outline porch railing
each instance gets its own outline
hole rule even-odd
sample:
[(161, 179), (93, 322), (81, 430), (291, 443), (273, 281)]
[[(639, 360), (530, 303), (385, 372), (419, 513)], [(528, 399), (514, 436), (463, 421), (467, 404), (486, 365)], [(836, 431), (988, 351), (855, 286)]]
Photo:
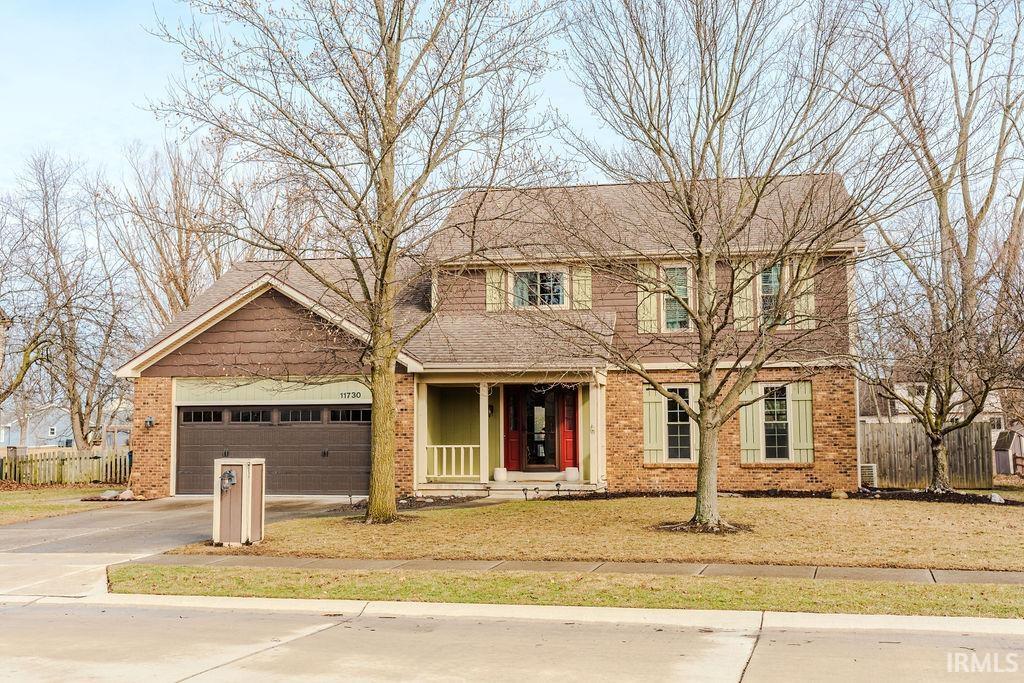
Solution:
[(480, 479), (480, 446), (475, 444), (461, 444), (449, 445), (427, 445), (427, 478), (433, 480), (456, 479)]

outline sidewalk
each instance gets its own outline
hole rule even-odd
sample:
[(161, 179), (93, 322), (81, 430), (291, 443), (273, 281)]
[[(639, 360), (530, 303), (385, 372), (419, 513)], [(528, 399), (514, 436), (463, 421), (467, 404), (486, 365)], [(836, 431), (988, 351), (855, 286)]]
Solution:
[(909, 582), (939, 584), (1001, 584), (1024, 585), (1024, 571), (980, 571), (962, 570), (774, 565), (655, 563), (526, 561), (438, 560), (397, 560), (327, 559), (234, 555), (182, 555), (160, 554), (133, 560), (130, 564), (186, 566), (263, 567), (353, 571), (366, 570), (476, 571), (487, 572), (514, 571), (645, 574), (699, 576), (717, 576)]

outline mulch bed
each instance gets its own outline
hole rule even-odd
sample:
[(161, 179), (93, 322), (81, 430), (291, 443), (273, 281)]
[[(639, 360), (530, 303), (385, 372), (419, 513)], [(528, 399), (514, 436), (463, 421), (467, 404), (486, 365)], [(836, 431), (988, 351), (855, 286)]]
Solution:
[(35, 484), (21, 483), (9, 480), (0, 480), (0, 492), (37, 490), (54, 489), (65, 489), (69, 491), (84, 488), (94, 488), (98, 485), (86, 484), (78, 485), (56, 484)]
[[(1024, 501), (1006, 499), (1004, 503), (994, 503), (987, 495), (958, 493), (938, 494), (926, 491), (864, 489), (854, 492), (848, 492), (848, 499), (859, 499), (903, 500), (925, 502), (965, 504), (981, 504), (1015, 506), (1024, 506)], [(543, 500), (554, 501), (595, 500), (633, 498), (663, 498), (694, 497), (694, 492), (669, 491), (659, 492), (635, 491), (624, 491), (620, 492), (602, 492), (568, 493), (548, 497)], [(725, 497), (761, 498), (816, 498), (827, 499), (831, 498), (831, 492), (765, 490), (763, 491), (723, 492), (719, 494)]]
[[(926, 502), (964, 504), (974, 505), (979, 504), (1014, 506), (1024, 506), (1024, 501), (1005, 499), (1005, 503), (994, 503), (987, 495), (952, 492), (941, 494), (927, 491), (913, 490), (862, 490), (851, 494), (849, 498), (863, 499), (902, 500)], [(998, 494), (998, 490), (993, 492)]]
[[(460, 497), (456, 496), (444, 497), (435, 496), (429, 497), (421, 497), (409, 496), (398, 500), (398, 512), (434, 508), (446, 508), (483, 500), (482, 496), (468, 496)], [(366, 499), (350, 504), (340, 504), (329, 509), (327, 513), (348, 513), (365, 511), (367, 504)]]

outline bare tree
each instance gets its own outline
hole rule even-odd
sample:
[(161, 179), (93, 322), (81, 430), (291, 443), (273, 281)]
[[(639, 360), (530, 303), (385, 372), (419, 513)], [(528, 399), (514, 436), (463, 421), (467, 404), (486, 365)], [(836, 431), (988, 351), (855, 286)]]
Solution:
[(51, 325), (51, 347), (42, 359), (43, 367), (69, 412), (76, 448), (85, 449), (97, 442), (108, 404), (123, 388), (113, 375), (116, 364), (134, 342), (121, 264), (112, 262), (108, 245), (102, 243), (95, 200), (81, 185), (81, 168), (48, 152), (31, 156), (16, 202), (16, 218), (25, 228), (25, 243), (36, 267), (30, 272), (33, 290), (40, 294), (47, 309), (54, 312)]
[(108, 183), (94, 189), (101, 201), (107, 240), (129, 267), (148, 318), (148, 326), (155, 332), (182, 311), (235, 261), (248, 255), (244, 243), (209, 228), (231, 223), (234, 217), (219, 191), (227, 176), (223, 145), (204, 144), (178, 145), (166, 143), (162, 152), (148, 154), (136, 146), (128, 152), (129, 177), (124, 187), (116, 187)]
[[(270, 189), (281, 202), (305, 205), (317, 224), (313, 232), (282, 236), (253, 221), (223, 228), (226, 233), (293, 261), (327, 291), (338, 315), (365, 332), (366, 381), (372, 392), (372, 467), (367, 522), (390, 522), (396, 517), (395, 476), (396, 362), (403, 348), (432, 315), (421, 311), (415, 319), (396, 319), (396, 308), (430, 272), (422, 247), (456, 197), (468, 190), (535, 180), (537, 165), (529, 150), (539, 126), (532, 116), (531, 86), (545, 65), (548, 25), (545, 5), (531, 2), (509, 4), (498, 0), (442, 0), (430, 4), (406, 0), (301, 0), (282, 10), (258, 0), (191, 0), (190, 5), (203, 21), (175, 27), (161, 26), (158, 33), (182, 50), (194, 76), (173, 85), (170, 98), (157, 110), (200, 127), (229, 146), (236, 161), (258, 163), (252, 175), (255, 186)], [(314, 256), (348, 264), (342, 270)]]
[[(804, 363), (804, 374), (848, 356), (846, 276), (863, 221), (861, 206), (881, 188), (886, 147), (871, 140), (868, 115), (850, 104), (854, 84), (843, 68), (847, 47), (841, 30), (850, 20), (845, 8), (807, 2), (581, 0), (573, 4), (568, 21), (575, 76), (592, 110), (614, 137), (612, 142), (573, 136), (572, 143), (599, 171), (625, 187), (608, 202), (568, 190), (550, 199), (563, 225), (561, 249), (593, 270), (594, 287), (601, 276), (617, 291), (641, 293), (632, 335), (617, 327), (610, 343), (608, 330), (591, 330), (609, 364), (636, 374), (685, 413), (700, 433), (696, 508), (691, 521), (676, 528), (716, 531), (732, 528), (720, 516), (717, 499), (719, 433), (727, 420), (764, 396), (751, 397), (747, 390), (766, 366), (779, 359)], [(666, 387), (667, 381), (647, 363), (652, 359), (692, 368), (700, 390), (692, 402)], [(814, 308), (811, 287), (839, 289), (834, 306)], [(673, 312), (671, 322), (651, 311), (659, 299)], [(872, 155), (870, 167), (855, 163)], [(752, 301), (755, 284), (763, 296)]]
[[(863, 327), (861, 373), (889, 398), (899, 402), (923, 426), (931, 445), (933, 468), (931, 490), (946, 491), (952, 488), (944, 436), (973, 422), (991, 395), (1018, 378), (1020, 330), (1015, 328), (1014, 313), (1024, 227), (1024, 137), (1024, 75), (1021, 58), (1024, 12), (1019, 2), (999, 0), (904, 2), (874, 2), (866, 11), (857, 36), (871, 62), (858, 72), (865, 84), (888, 91), (887, 106), (874, 108), (906, 155), (913, 182), (907, 186), (921, 201), (877, 225), (877, 240), (892, 256), (881, 261), (865, 289), (872, 320)], [(916, 392), (902, 389), (908, 384), (920, 387)]]
[(50, 307), (33, 285), (33, 274), (37, 273), (38, 264), (26, 246), (26, 226), (19, 220), (17, 199), (11, 196), (0, 199), (0, 405), (4, 405), (20, 388), (46, 352), (52, 331), (51, 323), (60, 310)]

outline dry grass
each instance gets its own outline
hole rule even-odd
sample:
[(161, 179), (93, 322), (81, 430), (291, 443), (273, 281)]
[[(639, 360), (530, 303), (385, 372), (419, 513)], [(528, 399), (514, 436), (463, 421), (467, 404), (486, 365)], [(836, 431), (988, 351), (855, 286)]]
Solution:
[(609, 500), (512, 502), (472, 508), (427, 510), (406, 514), (401, 522), (385, 526), (367, 526), (351, 518), (331, 517), (297, 519), (269, 525), (265, 542), (242, 550), (195, 545), (180, 550), (187, 553), (245, 553), (280, 556), (416, 559), (492, 559), (717, 562), (770, 564), (1018, 570), (1024, 569), (1024, 553), (1020, 553), (1020, 540), (1024, 531), (1024, 510), (1018, 507), (942, 504), (901, 501), (761, 498), (722, 498), (722, 510), (728, 521), (751, 525), (752, 531), (719, 536), (657, 531), (652, 527), (661, 522), (688, 519), (693, 509), (693, 498), (638, 498)]
[(990, 490), (976, 490), (970, 492), (985, 495), (992, 493), (997, 493), (1005, 499), (1009, 500), (1024, 501), (1024, 477), (1020, 477), (1015, 475), (995, 475), (993, 478), (993, 488)]
[(531, 572), (345, 572), (293, 569), (190, 567), (124, 565), (108, 570), (112, 592), (288, 598), (337, 599), (665, 608), (722, 609), (957, 616), (1024, 617), (1024, 586), (986, 585), (934, 585), (875, 582), (599, 574), (562, 574)]
[(0, 492), (0, 525), (26, 521), (34, 519), (64, 515), (110, 505), (113, 503), (85, 502), (79, 500), (84, 497), (97, 495), (106, 489), (91, 487), (47, 487), (23, 490), (5, 491)]

